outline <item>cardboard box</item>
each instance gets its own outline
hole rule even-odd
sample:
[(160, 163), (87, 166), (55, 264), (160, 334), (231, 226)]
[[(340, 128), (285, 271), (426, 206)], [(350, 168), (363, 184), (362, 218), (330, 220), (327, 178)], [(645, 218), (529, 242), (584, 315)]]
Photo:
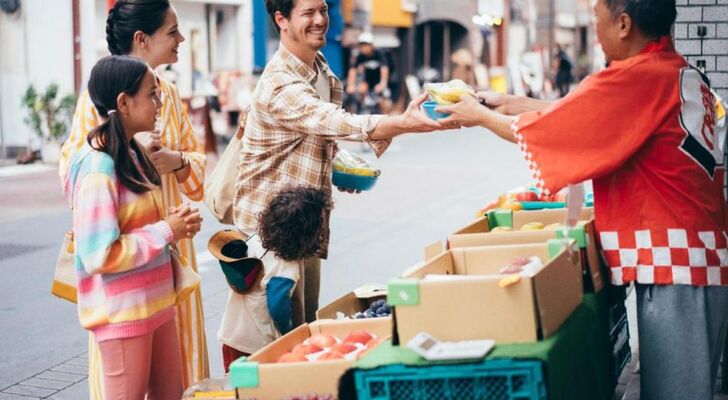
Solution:
[(231, 366), (230, 378), (232, 386), (237, 388), (238, 399), (280, 399), (292, 396), (313, 394), (338, 396), (338, 380), (354, 362), (350, 360), (336, 360), (317, 362), (305, 362), (275, 363), (281, 356), (312, 335), (318, 333), (327, 333), (341, 339), (352, 330), (365, 330), (382, 338), (390, 337), (392, 328), (391, 318), (373, 318), (369, 319), (349, 320), (342, 321), (324, 320), (302, 325), (245, 359), (236, 360)]
[(356, 292), (352, 291), (338, 298), (331, 303), (317, 310), (316, 315), (317, 320), (324, 319), (337, 319), (337, 313), (342, 313), (346, 316), (351, 317), (358, 312), (364, 312), (375, 301), (386, 298), (386, 290), (384, 290), (379, 293), (370, 293), (362, 297), (357, 297)]
[[(573, 241), (569, 242), (572, 252), (564, 248), (562, 240), (553, 240), (548, 243), (453, 249), (443, 253), (403, 277), (390, 282), (388, 293), (388, 303), (395, 306), (395, 325), (400, 344), (405, 344), (422, 330), (441, 340), (450, 341), (485, 339), (493, 339), (501, 343), (530, 342), (551, 336), (581, 303), (583, 294), (580, 260)], [(500, 288), (499, 283), (506, 275), (499, 274), (500, 269), (518, 256), (538, 256), (545, 265), (531, 277), (521, 277), (520, 281), (505, 288)], [(460, 275), (466, 277), (461, 279), (429, 280), (424, 278), (429, 274), (440, 275)]]
[[(524, 225), (531, 222), (540, 222), (546, 225), (565, 222), (566, 209), (555, 209), (550, 210), (525, 211), (493, 210), (486, 216), (474, 221), (448, 236), (447, 243), (449, 249), (457, 248), (526, 243), (543, 243), (550, 239), (557, 238), (563, 238), (563, 232), (559, 230), (518, 231)], [(580, 216), (581, 220), (575, 228), (570, 229), (568, 236), (576, 241), (581, 250), (584, 276), (584, 287), (587, 292), (600, 292), (605, 284), (602, 263), (597, 246), (595, 228), (593, 218), (593, 208), (583, 208)], [(513, 231), (506, 231), (490, 232), (495, 226), (505, 226), (513, 228)]]

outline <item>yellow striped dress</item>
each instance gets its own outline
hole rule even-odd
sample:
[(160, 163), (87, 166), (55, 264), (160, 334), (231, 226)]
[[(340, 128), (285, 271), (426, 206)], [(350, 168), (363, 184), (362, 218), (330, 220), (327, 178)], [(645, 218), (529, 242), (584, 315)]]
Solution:
[[(162, 103), (159, 124), (162, 144), (172, 150), (184, 152), (190, 162), (191, 171), (184, 183), (178, 183), (175, 175), (171, 173), (162, 176), (162, 184), (163, 204), (165, 211), (171, 206), (177, 206), (183, 202), (182, 194), (192, 201), (200, 201), (203, 196), (203, 187), (206, 159), (202, 145), (195, 136), (188, 116), (183, 109), (179, 93), (174, 85), (160, 78), (159, 86)], [(177, 306), (177, 322), (183, 363), (182, 368), (185, 388), (209, 376), (209, 366), (201, 292), (198, 288), (186, 302)], [(82, 147), (92, 129), (100, 124), (100, 118), (86, 90), (79, 98), (74, 116), (71, 135), (62, 147), (59, 168), (62, 183), (74, 153)], [(90, 399), (95, 400), (103, 400), (103, 373), (98, 346), (90, 335), (89, 340), (89, 379)], [(197, 271), (197, 265), (193, 243), (189, 238), (178, 241), (179, 249)]]

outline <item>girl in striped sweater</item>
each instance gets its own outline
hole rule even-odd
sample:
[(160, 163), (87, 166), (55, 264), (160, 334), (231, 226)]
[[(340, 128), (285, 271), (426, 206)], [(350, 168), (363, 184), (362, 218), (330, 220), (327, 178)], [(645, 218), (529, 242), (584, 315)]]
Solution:
[(78, 277), (78, 309), (81, 325), (93, 333), (100, 349), (104, 374), (106, 400), (129, 399), (142, 399), (147, 395), (155, 399), (180, 399), (183, 390), (180, 352), (175, 323), (175, 296), (169, 244), (182, 238), (191, 237), (200, 229), (201, 220), (198, 210), (185, 205), (169, 210), (167, 218), (161, 219), (160, 176), (145, 154), (132, 139), (137, 132), (153, 131), (160, 104), (156, 77), (150, 67), (142, 61), (126, 56), (109, 56), (99, 61), (92, 70), (88, 86), (90, 97), (99, 114), (108, 118), (90, 134), (84, 147), (75, 154), (64, 183), (65, 192), (73, 209), (73, 227), (75, 243), (75, 260)]

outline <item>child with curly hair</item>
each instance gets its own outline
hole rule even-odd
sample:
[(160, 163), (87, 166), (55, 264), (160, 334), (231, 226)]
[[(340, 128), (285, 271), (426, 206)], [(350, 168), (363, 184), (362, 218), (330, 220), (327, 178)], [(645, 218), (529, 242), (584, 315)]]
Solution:
[(330, 192), (325, 190), (301, 186), (282, 190), (273, 197), (259, 216), (258, 232), (250, 236), (242, 246), (248, 248), (245, 257), (261, 259), (263, 266), (263, 275), (259, 284), (243, 294), (231, 290), (218, 334), (218, 338), (222, 343), (224, 369), (227, 374), (231, 362), (242, 356), (250, 355), (292, 329), (292, 315), (291, 297), (301, 274), (304, 259), (316, 254), (323, 242), (320, 238), (327, 233), (326, 216), (332, 207)]

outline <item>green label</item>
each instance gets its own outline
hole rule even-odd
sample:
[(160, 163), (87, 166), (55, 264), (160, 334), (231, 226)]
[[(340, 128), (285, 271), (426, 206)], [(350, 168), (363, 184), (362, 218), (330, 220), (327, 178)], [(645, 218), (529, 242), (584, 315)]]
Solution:
[(490, 211), (487, 213), (489, 228), (491, 230), (496, 227), (513, 227), (513, 213), (511, 210), (503, 209), (496, 209)]
[(247, 357), (242, 357), (232, 362), (229, 369), (230, 373), (230, 382), (232, 387), (237, 388), (253, 388), (259, 386), (258, 362), (253, 362), (247, 361)]
[[(578, 224), (577, 226), (569, 229), (568, 233), (568, 237), (575, 240), (579, 248), (586, 248), (587, 244), (586, 233), (583, 224)], [(556, 235), (558, 239), (563, 239), (564, 235), (562, 229), (556, 229)]]
[(419, 287), (418, 280), (413, 278), (406, 278), (402, 279), (393, 279), (388, 282), (387, 303), (394, 306), (405, 305), (415, 305), (419, 304)]
[(577, 250), (576, 243), (573, 239), (569, 239), (565, 242), (563, 238), (559, 239), (549, 239), (547, 242), (549, 258), (552, 259), (559, 255), (565, 247), (565, 245), (572, 246), (572, 248), (575, 252)]

